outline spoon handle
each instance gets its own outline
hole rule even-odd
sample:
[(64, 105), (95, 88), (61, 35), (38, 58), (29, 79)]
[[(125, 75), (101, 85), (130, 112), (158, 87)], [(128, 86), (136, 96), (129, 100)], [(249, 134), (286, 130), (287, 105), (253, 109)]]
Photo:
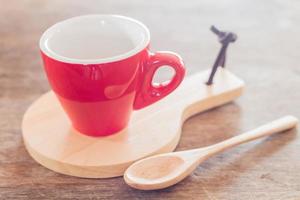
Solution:
[(263, 137), (287, 130), (292, 128), (296, 126), (298, 122), (297, 118), (293, 116), (286, 116), (261, 126), (255, 129), (242, 134), (231, 138), (211, 146), (207, 147), (207, 153), (210, 155), (223, 151), (227, 149), (238, 145), (244, 143)]

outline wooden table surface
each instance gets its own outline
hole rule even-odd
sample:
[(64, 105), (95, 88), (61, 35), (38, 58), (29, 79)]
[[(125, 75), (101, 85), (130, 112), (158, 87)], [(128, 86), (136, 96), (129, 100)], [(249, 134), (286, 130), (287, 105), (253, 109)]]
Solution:
[(227, 67), (246, 81), (246, 89), (244, 95), (235, 102), (198, 115), (188, 120), (183, 127), (183, 135), (177, 150), (188, 149), (212, 144), (287, 114), (291, 114), (300, 117), (300, 5), (299, 1), (291, 1), (230, 0), (226, 1), (208, 0), (174, 1), (150, 1), (84, 0), (66, 1), (54, 0), (50, 1), (30, 0), (0, 0), (0, 150), (0, 199), (52, 199), (56, 198), (89, 199), (194, 199), (258, 199), (300, 199), (300, 138), (296, 130), (243, 145), (212, 158), (200, 166), (193, 174), (177, 185), (164, 190), (147, 192), (139, 191), (127, 187), (122, 178), (100, 179), (95, 180), (78, 178), (57, 174), (45, 168), (33, 161), (26, 151), (21, 136), (21, 121), (26, 108), (37, 98), (49, 89), (39, 56), (38, 41), (43, 31), (48, 27), (58, 21), (74, 16), (93, 13), (106, 14), (110, 13), (130, 16), (143, 22), (150, 28), (152, 39), (152, 50), (171, 50), (179, 53), (184, 58), (189, 75), (210, 67), (219, 48), (216, 38), (209, 30), (209, 26), (214, 24), (222, 28), (235, 31), (239, 37), (237, 42), (230, 47)]

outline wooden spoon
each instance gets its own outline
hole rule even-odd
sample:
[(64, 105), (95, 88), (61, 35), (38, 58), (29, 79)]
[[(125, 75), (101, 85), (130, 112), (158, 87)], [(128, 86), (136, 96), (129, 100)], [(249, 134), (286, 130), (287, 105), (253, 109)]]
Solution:
[(286, 116), (279, 119), (259, 127), (253, 130), (213, 145), (201, 148), (157, 155), (140, 160), (131, 165), (126, 171), (124, 175), (125, 182), (133, 188), (144, 190), (150, 190), (166, 188), (177, 183), (193, 172), (198, 165), (210, 157), (218, 153), (240, 144), (254, 140), (277, 132), (281, 132), (295, 127), (298, 122), (298, 119), (292, 116)]

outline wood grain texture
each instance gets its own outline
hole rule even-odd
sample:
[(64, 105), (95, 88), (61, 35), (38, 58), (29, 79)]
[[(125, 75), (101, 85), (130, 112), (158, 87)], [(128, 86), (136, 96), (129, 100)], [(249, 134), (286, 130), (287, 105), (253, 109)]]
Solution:
[(57, 99), (52, 91), (48, 92), (37, 99), (28, 109), (24, 115), (22, 126), (22, 133), (25, 145), (31, 156), (39, 163), (48, 168), (60, 173), (79, 177), (90, 178), (106, 178), (122, 176), (129, 165), (138, 160), (154, 154), (164, 153), (173, 151), (176, 147), (180, 139), (183, 122), (193, 115), (227, 103), (233, 101), (241, 95), (244, 88), (244, 82), (226, 69), (219, 68), (215, 75), (214, 84), (209, 86), (205, 84), (211, 70), (207, 70), (185, 78), (179, 87), (164, 99), (144, 109), (134, 112), (127, 128), (113, 135), (105, 137), (89, 137), (79, 133), (73, 129), (71, 123)]
[(214, 157), (201, 165), (194, 173), (178, 185), (161, 191), (143, 192), (129, 188), (121, 178), (98, 180), (81, 179), (57, 174), (37, 164), (26, 152), (21, 135), (21, 123), (24, 112), (34, 100), (49, 89), (39, 56), (38, 45), (39, 37), (45, 29), (57, 21), (77, 15), (95, 13), (113, 13), (130, 16), (143, 22), (149, 27), (152, 37), (152, 50), (171, 50), (180, 54), (184, 59), (189, 75), (203, 70), (212, 65), (219, 47), (215, 37), (208, 29), (212, 23), (221, 28), (235, 31), (240, 38), (229, 48), (227, 67), (245, 81), (247, 86), (244, 95), (238, 101), (191, 118), (184, 124), (182, 137), (177, 150), (183, 150), (212, 144), (253, 128), (283, 115), (290, 114), (300, 117), (300, 70), (299, 66), (300, 48), (300, 2), (296, 0), (285, 1), (235, 0), (222, 1), (206, 0), (175, 1), (171, 0), (159, 1), (148, 1), (132, 0), (128, 1), (108, 0), (54, 0), (50, 1), (28, 0), (0, 0), (0, 164), (0, 199), (50, 199), (58, 198), (89, 199), (224, 199), (232, 200), (241, 199), (261, 200), (272, 199), (296, 200), (300, 198), (300, 136), (295, 129), (284, 135), (280, 134), (267, 139), (249, 143)]

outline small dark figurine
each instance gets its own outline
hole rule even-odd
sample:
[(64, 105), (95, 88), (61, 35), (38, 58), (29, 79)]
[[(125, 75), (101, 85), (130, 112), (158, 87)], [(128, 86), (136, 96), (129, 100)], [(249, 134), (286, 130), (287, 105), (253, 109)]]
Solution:
[(212, 70), (210, 74), (209, 79), (206, 84), (209, 85), (210, 85), (213, 83), (213, 79), (217, 69), (219, 66), (224, 67), (225, 67), (226, 55), (226, 51), (229, 44), (235, 42), (237, 38), (237, 35), (234, 33), (230, 32), (226, 32), (218, 30), (215, 26), (211, 26), (210, 30), (218, 36), (218, 39), (222, 46), (214, 63)]

